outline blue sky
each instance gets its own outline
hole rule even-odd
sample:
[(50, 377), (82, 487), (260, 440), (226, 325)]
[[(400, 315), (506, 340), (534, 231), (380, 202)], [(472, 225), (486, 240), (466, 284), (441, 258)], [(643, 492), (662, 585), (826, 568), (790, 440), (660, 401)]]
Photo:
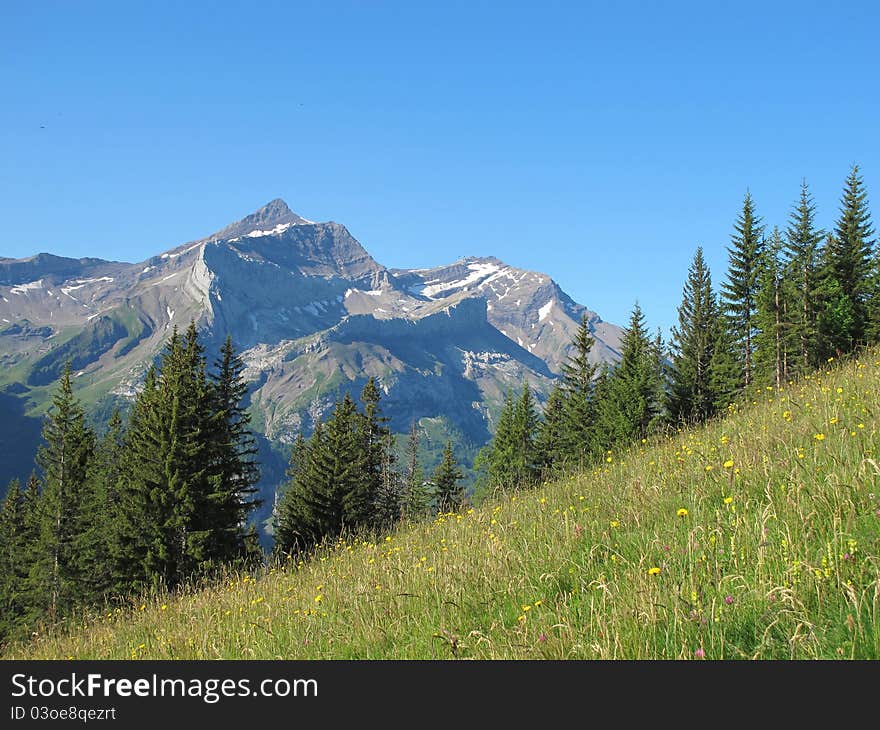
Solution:
[(716, 282), (723, 278), (730, 229), (748, 187), (767, 223), (784, 223), (804, 177), (812, 187), (822, 226), (833, 225), (842, 183), (852, 163), (860, 163), (872, 202), (880, 199), (878, 4), (870, 2), (678, 3), (647, 2), (201, 3), (4, 2), (0, 32), (0, 256), (22, 257), (41, 251), (135, 261), (217, 229), (279, 196), (305, 218), (343, 222), (375, 257), (388, 267), (427, 267), (468, 255), (495, 255), (511, 264), (550, 273), (568, 293), (612, 322), (624, 323), (638, 298), (652, 327), (667, 329), (674, 321), (686, 270), (697, 245), (703, 245)]

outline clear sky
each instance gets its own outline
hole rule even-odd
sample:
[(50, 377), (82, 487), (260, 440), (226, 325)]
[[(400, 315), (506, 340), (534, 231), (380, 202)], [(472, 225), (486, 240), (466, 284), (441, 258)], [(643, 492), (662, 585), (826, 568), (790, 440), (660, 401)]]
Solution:
[(553, 275), (570, 296), (623, 325), (638, 298), (652, 327), (668, 328), (674, 321), (686, 270), (697, 245), (703, 245), (716, 282), (723, 278), (730, 229), (748, 187), (767, 223), (784, 223), (804, 177), (812, 187), (822, 226), (833, 225), (842, 183), (853, 162), (862, 167), (876, 218), (880, 218), (880, 51), (880, 3), (872, 2), (376, 2), (51, 2), (0, 0), (0, 256), (22, 257), (42, 251), (136, 261), (214, 231), (279, 196), (305, 218), (343, 222), (382, 265), (425, 268), (468, 255), (494, 255), (514, 265)]

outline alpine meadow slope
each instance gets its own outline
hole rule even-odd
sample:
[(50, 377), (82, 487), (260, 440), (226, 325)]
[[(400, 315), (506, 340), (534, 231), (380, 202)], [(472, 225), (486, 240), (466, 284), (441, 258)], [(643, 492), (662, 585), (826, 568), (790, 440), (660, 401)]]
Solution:
[(432, 522), (404, 526), (380, 540), (342, 539), (324, 547), (311, 559), (242, 574), (171, 597), (153, 596), (71, 621), (70, 633), (39, 632), (28, 644), (9, 647), (11, 658), (216, 659), (580, 658), (585, 659), (880, 659), (880, 422), (880, 351), (875, 348), (845, 362), (834, 361), (791, 385), (754, 390), (746, 403), (696, 429), (682, 429), (611, 454), (589, 472), (564, 476), (537, 489), (501, 494), (475, 509), (438, 515)]

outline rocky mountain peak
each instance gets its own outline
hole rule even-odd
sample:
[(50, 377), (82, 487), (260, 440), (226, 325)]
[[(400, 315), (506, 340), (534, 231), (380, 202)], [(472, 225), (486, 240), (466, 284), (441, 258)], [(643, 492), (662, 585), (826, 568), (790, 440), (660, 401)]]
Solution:
[(294, 213), (282, 199), (276, 198), (241, 220), (230, 225), (211, 236), (212, 239), (219, 240), (229, 239), (244, 236), (258, 232), (270, 232), (283, 226), (311, 224), (312, 222)]

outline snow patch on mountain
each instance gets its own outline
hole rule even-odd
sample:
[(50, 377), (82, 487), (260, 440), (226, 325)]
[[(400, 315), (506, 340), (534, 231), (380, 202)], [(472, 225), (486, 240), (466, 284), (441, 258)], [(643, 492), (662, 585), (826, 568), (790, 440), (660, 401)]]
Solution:
[(38, 290), (42, 289), (43, 283), (43, 278), (38, 280), (14, 286), (10, 289), (10, 293), (18, 295), (21, 294), (26, 294), (30, 291)]
[(435, 284), (428, 284), (422, 287), (418, 293), (429, 298), (434, 298), (436, 295), (456, 289), (464, 288), (481, 280), (500, 270), (501, 267), (493, 263), (479, 263), (475, 262), (467, 265), (467, 267), (470, 272), (465, 278), (457, 281)]

